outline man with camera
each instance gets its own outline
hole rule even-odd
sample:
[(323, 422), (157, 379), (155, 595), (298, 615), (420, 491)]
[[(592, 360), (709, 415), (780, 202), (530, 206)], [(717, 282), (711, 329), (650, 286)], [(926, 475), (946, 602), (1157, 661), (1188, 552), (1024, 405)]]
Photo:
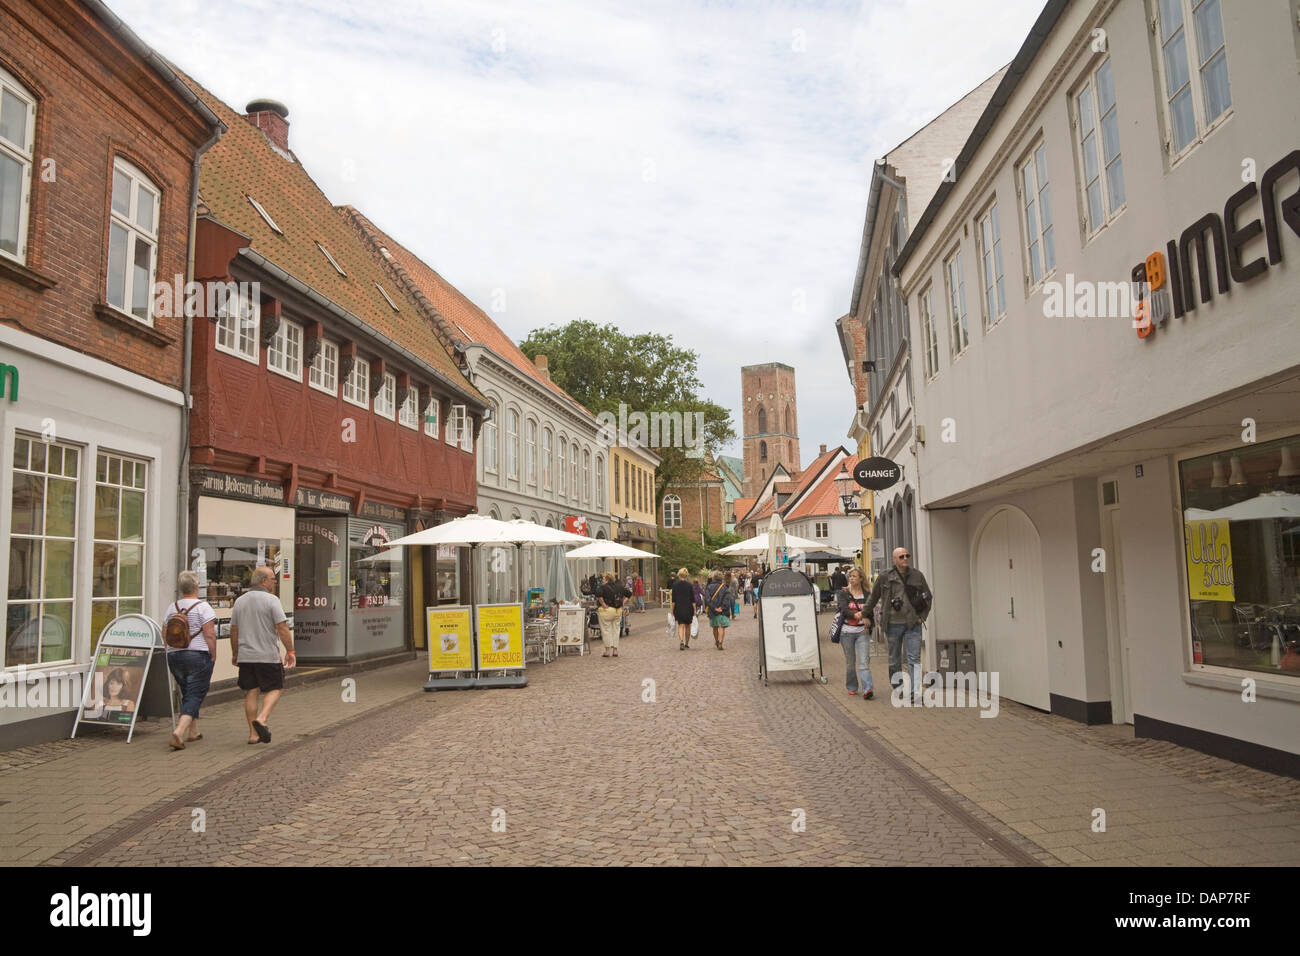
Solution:
[(932, 607), (933, 597), (922, 573), (910, 566), (910, 554), (907, 548), (900, 547), (893, 550), (893, 568), (877, 578), (866, 603), (866, 608), (873, 609), (880, 603), (880, 625), (887, 636), (891, 684), (902, 669), (902, 659), (904, 648), (910, 677), (910, 695), (914, 703), (920, 696), (921, 669), (920, 662), (921, 640), (921, 625), (926, 621)]

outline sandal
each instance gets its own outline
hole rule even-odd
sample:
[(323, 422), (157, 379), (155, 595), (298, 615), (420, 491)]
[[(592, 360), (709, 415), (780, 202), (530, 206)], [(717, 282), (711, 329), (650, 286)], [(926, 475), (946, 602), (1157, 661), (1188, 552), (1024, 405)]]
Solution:
[(174, 751), (182, 750), (185, 749), (185, 745), (175, 733), (173, 733), (169, 741), (170, 748)]

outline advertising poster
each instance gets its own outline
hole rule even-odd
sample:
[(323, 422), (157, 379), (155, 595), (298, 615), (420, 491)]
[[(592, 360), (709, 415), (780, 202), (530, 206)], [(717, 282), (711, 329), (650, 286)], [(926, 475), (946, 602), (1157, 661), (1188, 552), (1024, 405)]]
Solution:
[(1235, 601), (1234, 577), (1228, 518), (1186, 521), (1185, 526), (1189, 596), (1190, 600)]
[(768, 672), (815, 669), (819, 666), (819, 651), (814, 599), (810, 594), (786, 596), (761, 597), (760, 612), (763, 618), (763, 630), (766, 664)]
[(558, 612), (558, 624), (556, 640), (557, 646), (582, 646), (584, 641), (584, 619), (583, 610), (580, 605), (560, 605)]
[(523, 609), (521, 604), (508, 604), (480, 605), (477, 608), (478, 669), (482, 671), (489, 670), (520, 669), (524, 668), (523, 625)]
[(426, 607), (426, 622), (427, 628), (430, 672), (453, 671), (469, 671), (474, 669), (470, 608), (462, 606)]
[(151, 653), (149, 648), (117, 647), (102, 642), (96, 653), (87, 703), (81, 722), (131, 725), (144, 683), (145, 669)]

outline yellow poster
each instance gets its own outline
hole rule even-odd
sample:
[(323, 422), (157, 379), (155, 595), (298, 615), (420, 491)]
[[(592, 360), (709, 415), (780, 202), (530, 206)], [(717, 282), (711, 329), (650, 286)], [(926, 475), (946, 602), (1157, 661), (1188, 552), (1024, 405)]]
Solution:
[(473, 658), (470, 608), (461, 606), (426, 607), (426, 618), (429, 647), (429, 671), (468, 671), (474, 668)]
[(1189, 595), (1190, 600), (1235, 601), (1233, 568), (1228, 518), (1185, 521), (1185, 533)]
[(520, 604), (502, 605), (481, 605), (477, 607), (478, 631), (479, 670), (524, 668), (523, 623), (523, 610)]

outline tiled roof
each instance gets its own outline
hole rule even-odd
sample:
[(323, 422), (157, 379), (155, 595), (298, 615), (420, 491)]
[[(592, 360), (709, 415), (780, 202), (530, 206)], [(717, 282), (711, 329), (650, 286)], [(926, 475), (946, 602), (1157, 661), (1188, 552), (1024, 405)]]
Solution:
[(756, 501), (756, 498), (739, 498), (735, 499), (734, 504), (736, 516), (738, 521), (743, 520)]
[(797, 497), (810, 487), (826, 464), (844, 450), (838, 446), (820, 455), (801, 472), (795, 478), (791, 492), (792, 500)]
[[(816, 516), (837, 515), (841, 514), (839, 494), (834, 484), (834, 480), (840, 469), (838, 467), (829, 470), (793, 512), (785, 517), (790, 520)], [(843, 460), (851, 473), (858, 462), (857, 455), (851, 455)]]
[[(398, 287), (298, 161), (278, 153), (265, 134), (183, 72), (180, 77), (229, 129), (203, 157), (200, 170), (200, 202), (219, 223), (249, 238), (249, 248), (408, 351), (440, 373), (459, 392), (485, 404), (484, 396), (467, 380), (420, 313), (414, 301)], [(274, 230), (249, 201), (251, 195), (266, 211), (281, 231)], [(340, 275), (316, 244), (327, 248), (347, 276)], [(398, 308), (396, 312), (376, 286), (382, 286)]]
[(353, 221), (354, 225), (375, 242), (389, 251), (396, 263), (406, 272), (410, 280), (451, 328), (453, 336), (463, 343), (483, 345), (547, 389), (575, 404), (588, 414), (592, 414), (537, 367), (508, 335), (475, 304), (430, 266), (379, 228), (352, 206), (341, 206), (338, 211)]

